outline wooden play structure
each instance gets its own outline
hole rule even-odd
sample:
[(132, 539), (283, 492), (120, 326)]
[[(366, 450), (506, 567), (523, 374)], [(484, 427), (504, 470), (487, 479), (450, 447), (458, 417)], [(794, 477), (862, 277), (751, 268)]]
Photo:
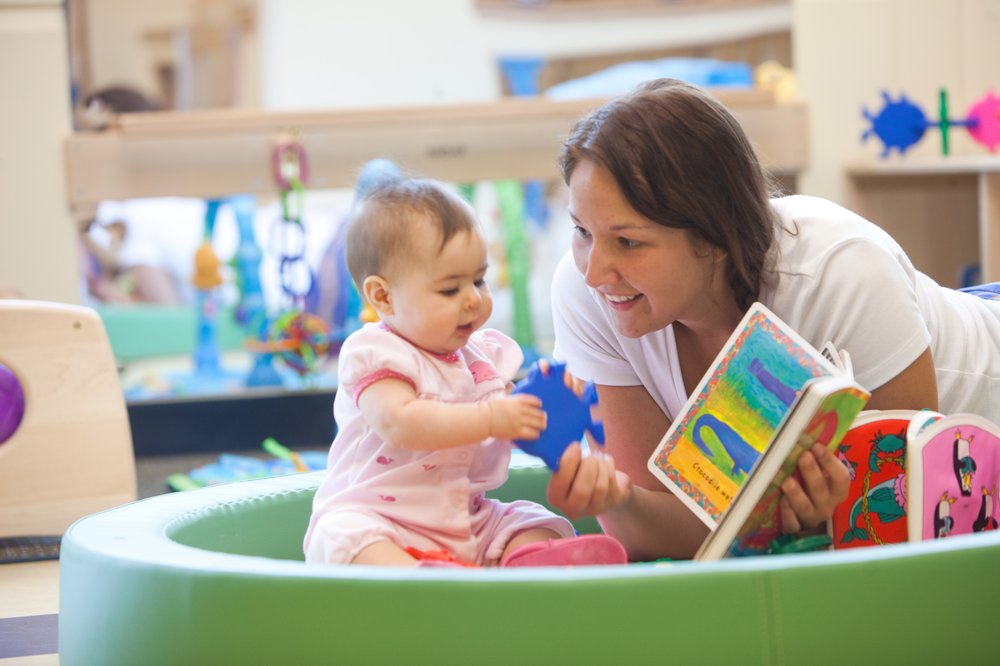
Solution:
[(0, 299), (0, 366), (15, 379), (0, 389), (0, 413), (16, 402), (23, 405), (18, 418), (4, 421), (9, 424), (0, 440), (0, 536), (47, 535), (62, 534), (74, 519), (136, 499), (136, 480), (129, 423), (112, 352), (101, 319), (89, 308), (45, 302)]

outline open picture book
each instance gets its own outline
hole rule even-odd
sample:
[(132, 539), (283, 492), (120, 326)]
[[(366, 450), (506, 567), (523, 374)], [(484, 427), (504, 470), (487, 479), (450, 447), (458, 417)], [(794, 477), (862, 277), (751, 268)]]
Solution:
[(854, 380), (848, 355), (827, 344), (821, 353), (761, 303), (754, 303), (734, 331), (648, 461), (648, 467), (663, 484), (674, 493), (712, 530), (694, 558), (700, 560), (768, 553), (771, 542), (781, 534), (779, 502), (781, 483), (795, 472), (799, 456), (817, 442), (833, 451), (871, 395)]

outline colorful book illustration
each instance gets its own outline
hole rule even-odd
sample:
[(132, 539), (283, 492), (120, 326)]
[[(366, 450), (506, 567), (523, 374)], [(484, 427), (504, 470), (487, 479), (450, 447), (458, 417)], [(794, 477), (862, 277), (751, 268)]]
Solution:
[(780, 516), (781, 483), (796, 472), (799, 456), (818, 442), (831, 451), (848, 431), (855, 416), (868, 401), (870, 394), (855, 383), (851, 377), (843, 376), (821, 381), (813, 380), (804, 388), (799, 400), (782, 429), (765, 452), (746, 485), (741, 490), (714, 532), (710, 534), (694, 558), (698, 560), (765, 554), (771, 551), (771, 542), (782, 535)]
[(799, 454), (818, 440), (832, 449), (839, 442), (870, 395), (852, 379), (848, 355), (818, 351), (762, 304), (755, 303), (731, 336), (649, 460), (648, 468), (714, 531), (696, 554), (696, 559), (714, 559), (722, 556), (767, 552), (770, 540), (780, 532), (777, 487), (794, 470)]
[(1000, 484), (1000, 427), (986, 419), (973, 414), (950, 414), (930, 423), (913, 436), (907, 445), (908, 530), (910, 542), (997, 529), (999, 513), (997, 503)]
[(906, 445), (911, 424), (942, 416), (935, 412), (920, 412), (916, 410), (867, 410), (858, 415), (836, 450), (836, 454), (849, 470), (851, 479), (847, 499), (834, 510), (830, 524), (832, 542), (835, 550), (907, 542), (906, 497)]

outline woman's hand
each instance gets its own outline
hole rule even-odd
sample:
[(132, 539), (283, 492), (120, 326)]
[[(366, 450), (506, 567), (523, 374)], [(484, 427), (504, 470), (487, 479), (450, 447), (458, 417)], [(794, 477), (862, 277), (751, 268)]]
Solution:
[(847, 498), (850, 481), (849, 473), (845, 466), (821, 444), (814, 444), (811, 449), (800, 456), (797, 467), (801, 481), (791, 476), (781, 484), (782, 496), (780, 503), (782, 528), (785, 533), (796, 533), (815, 529), (821, 526), (831, 517), (835, 507)]
[(597, 516), (626, 502), (631, 495), (632, 489), (630, 478), (623, 472), (616, 470), (613, 457), (594, 447), (587, 456), (583, 455), (581, 445), (575, 441), (566, 450), (560, 459), (558, 471), (553, 474), (548, 487), (547, 500), (550, 506), (560, 511), (573, 520), (585, 515)]

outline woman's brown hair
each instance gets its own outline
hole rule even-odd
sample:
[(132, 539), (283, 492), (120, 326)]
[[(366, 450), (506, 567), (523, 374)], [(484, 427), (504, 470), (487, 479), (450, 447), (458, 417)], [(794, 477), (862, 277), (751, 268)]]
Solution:
[(629, 204), (641, 215), (659, 224), (688, 231), (696, 238), (727, 252), (727, 276), (737, 304), (745, 310), (759, 295), (763, 267), (775, 233), (774, 217), (768, 201), (772, 191), (772, 181), (761, 165), (743, 129), (723, 104), (697, 87), (678, 80), (660, 78), (641, 85), (632, 92), (607, 103), (578, 121), (564, 144), (560, 157), (560, 170), (567, 185), (579, 161), (589, 159), (610, 172)]

